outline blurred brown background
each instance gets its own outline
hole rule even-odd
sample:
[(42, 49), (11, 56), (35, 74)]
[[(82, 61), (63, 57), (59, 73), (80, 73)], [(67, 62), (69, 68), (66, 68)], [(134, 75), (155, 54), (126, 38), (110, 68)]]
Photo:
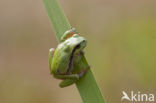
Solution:
[[(142, 93), (151, 93), (156, 94), (156, 1), (154, 0), (112, 0), (59, 0), (60, 3), (70, 22), (73, 27), (76, 27), (79, 32), (88, 39), (88, 45), (85, 50), (85, 54), (88, 61), (95, 76), (107, 103), (121, 103), (122, 90), (129, 92), (132, 90), (136, 92), (139, 91)], [(55, 79), (49, 74), (48, 61), (48, 52), (49, 48), (57, 46), (57, 42), (48, 17), (42, 2), (42, 0), (0, 0), (0, 103), (82, 103), (81, 99), (75, 85), (62, 89), (58, 87), (60, 81)]]

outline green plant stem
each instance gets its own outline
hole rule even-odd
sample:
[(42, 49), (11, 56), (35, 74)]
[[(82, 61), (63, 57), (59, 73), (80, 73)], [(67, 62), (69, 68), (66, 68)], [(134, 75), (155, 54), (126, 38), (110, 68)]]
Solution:
[[(80, 94), (83, 101), (83, 103), (105, 103), (102, 95), (99, 89), (95, 79), (91, 70), (88, 70), (88, 71), (85, 76), (80, 79), (76, 84), (76, 85), (78, 89)], [(65, 31), (70, 29), (71, 27), (68, 21), (59, 5), (57, 1), (58, 0), (43, 0), (45, 7), (47, 11), (49, 17), (53, 26), (54, 30), (56, 34), (56, 36), (59, 42), (61, 37)], [(87, 66), (88, 64), (84, 56), (83, 57), (84, 62), (86, 62)]]

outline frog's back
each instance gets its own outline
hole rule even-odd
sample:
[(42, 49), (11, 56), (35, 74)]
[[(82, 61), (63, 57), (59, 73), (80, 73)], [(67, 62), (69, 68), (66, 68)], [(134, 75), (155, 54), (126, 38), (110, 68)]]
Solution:
[(70, 54), (72, 53), (68, 53), (65, 49), (67, 48), (63, 47), (61, 46), (63, 45), (58, 45), (58, 46), (53, 57), (52, 65), (52, 69), (51, 72), (53, 73), (54, 72), (59, 74), (63, 74), (67, 72), (68, 67), (70, 59)]

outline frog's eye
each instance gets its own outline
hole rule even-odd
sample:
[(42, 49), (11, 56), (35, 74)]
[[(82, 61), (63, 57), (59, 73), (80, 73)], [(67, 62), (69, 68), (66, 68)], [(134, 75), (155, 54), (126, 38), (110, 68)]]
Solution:
[(81, 47), (81, 44), (79, 44), (74, 48), (78, 48), (77, 49)]
[(86, 42), (86, 40), (84, 40), (81, 42)]

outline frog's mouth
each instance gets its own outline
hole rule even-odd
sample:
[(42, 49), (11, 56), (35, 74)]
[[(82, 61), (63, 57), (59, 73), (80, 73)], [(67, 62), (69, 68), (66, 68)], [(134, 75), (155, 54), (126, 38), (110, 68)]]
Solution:
[(69, 61), (70, 61), (68, 67), (67, 74), (70, 74), (73, 69), (74, 56), (75, 51), (81, 47), (81, 43), (79, 43), (79, 44), (75, 46), (71, 54)]

